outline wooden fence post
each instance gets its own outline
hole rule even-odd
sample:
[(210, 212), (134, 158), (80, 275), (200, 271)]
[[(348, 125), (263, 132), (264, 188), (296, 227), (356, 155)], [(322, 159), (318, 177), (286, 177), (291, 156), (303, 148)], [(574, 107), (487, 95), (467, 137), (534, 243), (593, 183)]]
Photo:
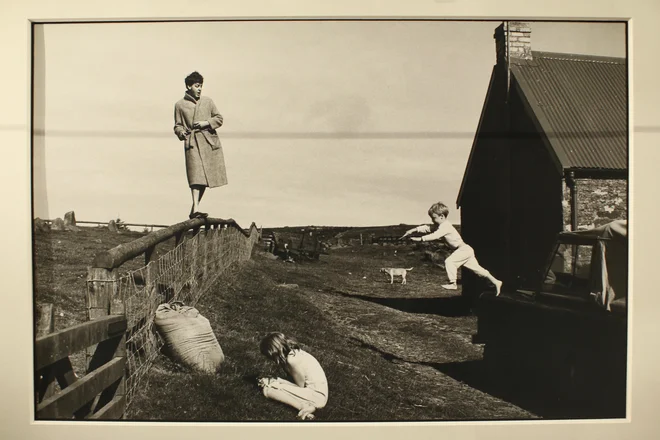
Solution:
[(210, 234), (210, 240), (209, 247), (206, 251), (209, 253), (209, 257), (210, 261), (208, 269), (212, 279), (217, 273), (217, 256), (216, 252), (217, 246), (217, 225), (213, 225), (213, 226), (209, 232)]
[[(89, 267), (87, 281), (87, 320), (93, 320), (107, 316), (110, 312), (111, 303), (115, 300), (117, 288), (117, 280), (116, 271), (102, 268)], [(91, 359), (96, 350), (96, 346), (92, 346), (87, 349), (87, 368), (89, 369)]]
[(189, 254), (191, 258), (190, 261), (190, 272), (191, 280), (189, 287), (188, 298), (182, 300), (189, 305), (193, 305), (196, 291), (199, 288), (197, 275), (198, 267), (198, 256), (200, 240), (199, 233), (199, 228), (193, 232), (192, 240), (189, 243), (190, 250)]
[(175, 234), (175, 247), (179, 245), (184, 237), (184, 233), (182, 232), (178, 232), (180, 233)]
[(176, 264), (175, 268), (173, 269), (175, 273), (172, 287), (173, 291), (171, 297), (167, 298), (168, 302), (174, 298), (178, 298), (183, 288), (184, 284), (181, 280), (184, 272), (184, 266), (186, 258), (185, 253), (185, 247), (182, 243), (185, 236), (184, 231), (175, 234), (175, 248), (177, 248), (181, 259), (181, 264)]
[[(88, 320), (95, 320), (111, 314), (126, 315), (126, 306), (119, 294), (116, 269), (111, 270), (100, 268), (88, 267), (87, 293)], [(95, 344), (87, 349), (87, 371), (90, 372), (107, 362), (115, 356), (126, 358), (126, 333), (124, 333), (116, 346), (110, 341), (104, 341), (102, 350), (99, 344)], [(116, 386), (112, 387), (101, 393), (86, 410), (102, 407), (112, 396), (125, 397), (126, 371)], [(147, 275), (145, 282), (150, 282)]]
[(212, 261), (211, 269), (214, 275), (219, 273), (218, 247), (219, 249), (218, 242), (219, 237), (218, 224), (213, 225), (212, 234), (212, 244), (211, 249)]
[(153, 294), (156, 289), (154, 282), (157, 278), (157, 274), (154, 274), (157, 270), (154, 265), (150, 265), (151, 260), (155, 250), (155, 245), (146, 250), (144, 255), (145, 259), (145, 290), (147, 293), (147, 297), (151, 298)]
[(204, 290), (206, 287), (206, 283), (210, 276), (208, 264), (209, 242), (208, 244), (209, 229), (207, 224), (201, 236), (202, 242), (200, 248), (199, 248), (202, 253), (202, 266), (201, 279), (204, 284)]
[(217, 251), (217, 256), (218, 264), (217, 269), (219, 272), (224, 270), (225, 260), (224, 255), (225, 257), (225, 248), (227, 233), (225, 229), (220, 226), (218, 230)]
[(36, 336), (37, 338), (54, 332), (54, 308), (53, 304), (39, 304), (37, 308), (38, 312), (37, 311), (38, 316), (36, 332)]
[[(100, 406), (103, 406), (113, 398), (113, 394), (115, 398), (124, 399), (126, 398), (127, 390), (128, 370), (129, 366), (127, 348), (126, 344), (127, 340), (127, 333), (124, 332), (115, 351), (115, 356), (126, 358), (126, 364), (124, 375), (120, 380), (114, 393), (111, 388), (102, 393), (99, 399)], [(117, 289), (113, 290), (114, 295), (110, 304), (110, 315), (122, 315), (126, 316), (126, 305), (118, 294)], [(124, 419), (126, 415), (124, 412), (120, 418)]]

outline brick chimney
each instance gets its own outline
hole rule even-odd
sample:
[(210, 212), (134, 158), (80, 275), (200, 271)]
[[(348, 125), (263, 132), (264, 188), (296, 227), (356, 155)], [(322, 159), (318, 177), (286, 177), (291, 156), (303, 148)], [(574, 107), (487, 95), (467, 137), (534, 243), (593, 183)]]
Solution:
[(531, 29), (529, 23), (510, 21), (505, 21), (495, 29), (494, 38), (496, 42), (496, 53), (497, 64), (508, 66), (511, 61), (515, 63), (515, 59), (532, 60), (531, 41)]

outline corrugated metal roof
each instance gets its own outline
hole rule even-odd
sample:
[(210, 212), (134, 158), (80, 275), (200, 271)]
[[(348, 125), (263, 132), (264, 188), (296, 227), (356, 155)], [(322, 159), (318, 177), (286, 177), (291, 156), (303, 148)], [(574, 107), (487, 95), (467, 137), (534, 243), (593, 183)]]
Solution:
[(564, 169), (590, 169), (627, 170), (628, 137), (627, 132), (627, 76), (625, 59), (542, 52), (533, 51), (533, 60), (512, 60), (511, 69), (513, 76), (520, 86)]

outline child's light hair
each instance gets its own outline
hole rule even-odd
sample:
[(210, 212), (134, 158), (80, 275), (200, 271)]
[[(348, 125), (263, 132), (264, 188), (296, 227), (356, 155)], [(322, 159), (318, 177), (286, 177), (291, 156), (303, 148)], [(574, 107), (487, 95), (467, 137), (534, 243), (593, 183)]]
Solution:
[(431, 216), (432, 214), (443, 215), (446, 219), (448, 216), (449, 210), (447, 206), (443, 203), (442, 202), (439, 202), (435, 203), (430, 207), (428, 211), (428, 215)]
[(285, 365), (288, 354), (295, 349), (300, 349), (299, 344), (293, 339), (287, 337), (283, 334), (279, 332), (273, 332), (263, 338), (260, 344), (260, 350), (263, 355), (273, 360), (279, 365)]

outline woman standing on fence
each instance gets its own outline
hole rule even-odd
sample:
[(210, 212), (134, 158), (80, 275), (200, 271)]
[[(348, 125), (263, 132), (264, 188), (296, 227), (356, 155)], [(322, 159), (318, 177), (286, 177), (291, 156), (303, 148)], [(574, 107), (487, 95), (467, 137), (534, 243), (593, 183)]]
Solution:
[(185, 78), (186, 91), (183, 98), (175, 103), (174, 116), (175, 121), (174, 132), (179, 139), (184, 142), (184, 149), (187, 177), (192, 197), (192, 206), (189, 217), (205, 217), (209, 215), (198, 208), (206, 189), (227, 185), (227, 178), (223, 152), (220, 140), (216, 131), (223, 123), (223, 119), (211, 98), (201, 96), (203, 84), (203, 76), (197, 72), (193, 72)]

